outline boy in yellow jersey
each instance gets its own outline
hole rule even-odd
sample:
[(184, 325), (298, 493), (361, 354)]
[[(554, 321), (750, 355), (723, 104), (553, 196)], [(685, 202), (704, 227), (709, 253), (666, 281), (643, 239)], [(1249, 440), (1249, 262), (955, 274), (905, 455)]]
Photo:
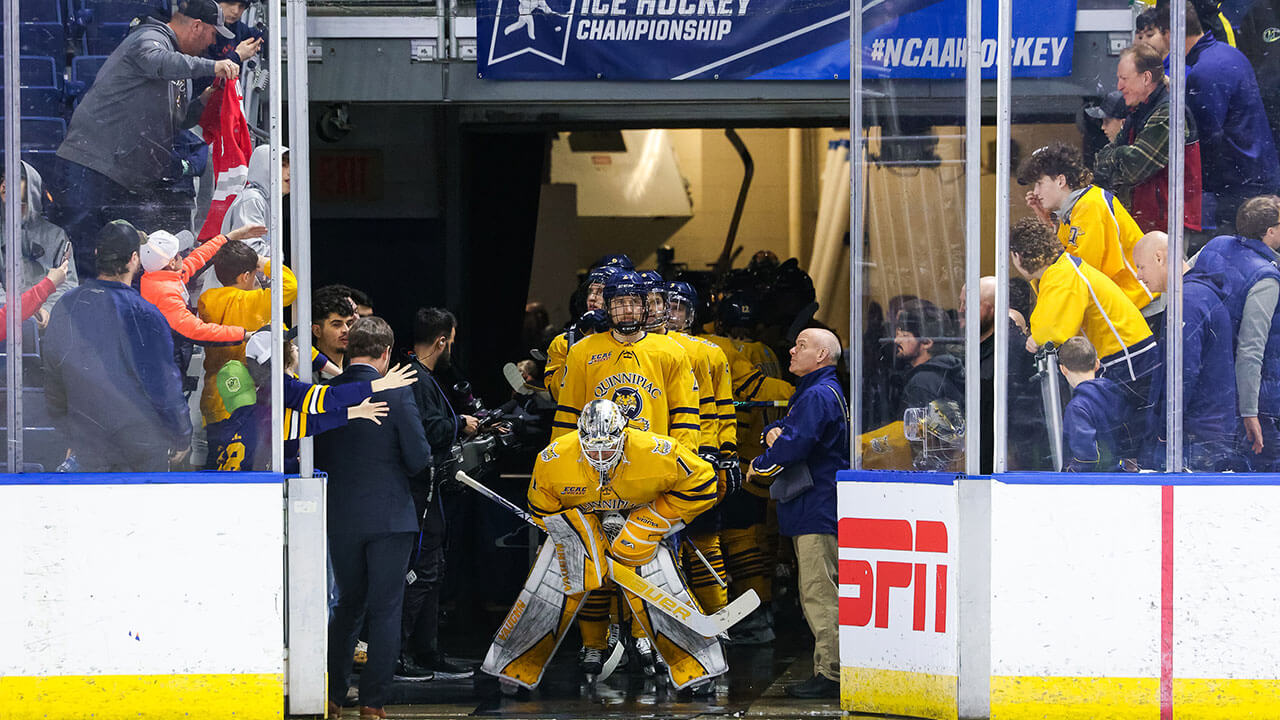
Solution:
[[(579, 414), (579, 428), (552, 441), (538, 457), (528, 492), (528, 509), (546, 522), (552, 541), (544, 544), (518, 601), (495, 636), (481, 670), (529, 688), (534, 688), (586, 597), (601, 587), (607, 555), (615, 561), (636, 567), (642, 577), (692, 606), (693, 602), (662, 539), (715, 504), (717, 483), (713, 467), (669, 437), (634, 429), (616, 404), (604, 399), (591, 401)], [(663, 638), (658, 644), (674, 686), (683, 688), (723, 673), (727, 668), (717, 640), (701, 636), (649, 607), (639, 598), (625, 590), (635, 620), (644, 626), (646, 636)], [(587, 646), (583, 667), (589, 676), (599, 673), (603, 660), (603, 637)]]
[(1161, 365), (1160, 349), (1145, 319), (1121, 289), (1104, 274), (1078, 258), (1066, 254), (1048, 226), (1032, 218), (1024, 218), (1013, 227), (1010, 239), (1010, 250), (1015, 268), (1037, 288), (1038, 298), (1030, 320), (1030, 336), (1027, 341), (1027, 352), (1035, 353), (1048, 342), (1060, 345), (1076, 334), (1083, 334), (1097, 350), (1101, 366), (1098, 375), (1119, 383), (1130, 391), (1133, 404), (1130, 425), (1136, 438), (1145, 439), (1146, 413), (1152, 375)]
[[(222, 325), (238, 326), (253, 332), (271, 321), (271, 290), (260, 285), (256, 274), (260, 270), (270, 277), (279, 273), (285, 307), (291, 305), (297, 297), (297, 282), (288, 266), (277, 270), (274, 262), (261, 257), (242, 241), (228, 241), (212, 259), (213, 270), (223, 287), (207, 290), (201, 294), (198, 304), (198, 314), (201, 320)], [(216, 388), (216, 374), (227, 361), (234, 360), (244, 361), (244, 342), (220, 347), (208, 346), (204, 363), (205, 383), (201, 399), (201, 411), (206, 425), (226, 419), (229, 415)]]
[(570, 346), (587, 335), (603, 331), (606, 327), (601, 325), (603, 305), (603, 288), (608, 277), (621, 270), (613, 264), (592, 268), (582, 289), (584, 294), (585, 313), (562, 333), (553, 338), (546, 351), (546, 362), (543, 375), (544, 385), (554, 399), (558, 399), (560, 387), (564, 376), (565, 362)]
[[(690, 451), (696, 452), (701, 438), (699, 391), (687, 353), (672, 338), (646, 332), (648, 294), (647, 283), (634, 271), (619, 270), (608, 275), (602, 296), (611, 327), (609, 331), (592, 335), (570, 347), (552, 429), (553, 441), (577, 427), (578, 409), (593, 399), (609, 399), (619, 406), (632, 428), (671, 436)], [(590, 596), (578, 622), (584, 642), (581, 657), (585, 658), (592, 647), (605, 647), (610, 613), (610, 598), (603, 592)], [(656, 656), (651, 642), (643, 635), (640, 623), (632, 624), (632, 633), (643, 672), (656, 675)]]
[[(1037, 150), (1023, 162), (1018, 172), (1018, 183), (1034, 186), (1026, 195), (1026, 202), (1040, 220), (1056, 230), (1057, 238), (1068, 253), (1084, 261), (1110, 278), (1139, 309), (1148, 308), (1156, 296), (1138, 279), (1133, 261), (1133, 248), (1143, 234), (1128, 211), (1112, 193), (1092, 184), (1093, 175), (1085, 165), (1077, 149), (1062, 143), (1054, 143)], [(1157, 314), (1164, 305), (1155, 304), (1144, 315)]]

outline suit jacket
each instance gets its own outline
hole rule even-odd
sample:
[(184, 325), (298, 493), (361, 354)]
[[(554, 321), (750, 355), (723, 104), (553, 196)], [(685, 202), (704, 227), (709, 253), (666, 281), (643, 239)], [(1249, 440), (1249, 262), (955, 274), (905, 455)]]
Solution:
[[(415, 400), (410, 389), (405, 387), (373, 394), (373, 400), (388, 402), (389, 412), (380, 425), (367, 421), (352, 422), (315, 438), (316, 466), (328, 473), (328, 534), (418, 532), (418, 525), (408, 480), (428, 466), (431, 457)], [(379, 374), (368, 365), (353, 365), (332, 381), (334, 385), (375, 380)]]

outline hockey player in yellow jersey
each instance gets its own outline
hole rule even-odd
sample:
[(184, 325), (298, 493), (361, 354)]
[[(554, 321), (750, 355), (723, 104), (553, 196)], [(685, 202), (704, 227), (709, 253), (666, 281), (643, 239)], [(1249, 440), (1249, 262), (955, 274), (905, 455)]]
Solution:
[(570, 347), (588, 335), (607, 329), (607, 323), (603, 313), (603, 289), (608, 277), (630, 265), (630, 260), (624, 255), (617, 255), (619, 265), (603, 265), (592, 268), (581, 290), (586, 311), (562, 333), (553, 338), (546, 351), (546, 361), (543, 375), (544, 385), (554, 399), (558, 399), (560, 387), (564, 376), (565, 361)]
[[(776, 562), (776, 537), (765, 531), (768, 512), (767, 499), (744, 492), (729, 496), (721, 506), (721, 546), (727, 568), (732, 580), (731, 589), (736, 593), (753, 590), (761, 597), (762, 607), (733, 631), (733, 641), (753, 644), (769, 642), (774, 638), (769, 617), (772, 594), (773, 566)], [(729, 337), (731, 333), (745, 338), (744, 328), (753, 322), (753, 308), (749, 299), (740, 294), (722, 298), (719, 304), (717, 327), (722, 333), (701, 336), (722, 348), (730, 364), (734, 400), (742, 402), (759, 401), (785, 401), (792, 395), (795, 386), (769, 374), (766, 364), (768, 357), (758, 349), (753, 350), (742, 340)], [(762, 408), (741, 408), (737, 413), (737, 450), (742, 462), (749, 462), (764, 452), (761, 437), (768, 417)]]
[(697, 385), (687, 354), (673, 339), (646, 332), (647, 290), (645, 283), (635, 271), (621, 271), (609, 278), (604, 289), (605, 310), (609, 319), (610, 331), (589, 336), (571, 347), (569, 351), (552, 429), (553, 439), (572, 431), (576, 426), (579, 409), (591, 400), (605, 398), (617, 403), (633, 428), (672, 436), (688, 449), (696, 451), (699, 445), (700, 423)]
[[(703, 387), (703, 446), (698, 453), (716, 466), (727, 494), (735, 492), (741, 485), (742, 476), (736, 449), (736, 415), (733, 408), (732, 381), (727, 359), (719, 346), (684, 332), (694, 325), (698, 303), (697, 292), (687, 282), (674, 282), (665, 284), (665, 292), (660, 300), (666, 309), (668, 335), (685, 347), (692, 357), (702, 358), (694, 366), (705, 365), (708, 388)], [(705, 611), (716, 612), (728, 602), (725, 565), (721, 540), (721, 513), (717, 505), (689, 524), (688, 538), (692, 546), (684, 554), (684, 568), (692, 589)]]
[[(672, 438), (632, 428), (618, 406), (607, 400), (593, 400), (579, 413), (579, 428), (552, 441), (537, 458), (528, 492), (528, 509), (544, 520), (552, 540), (544, 544), (520, 597), (495, 636), (481, 670), (525, 687), (535, 687), (589, 591), (600, 588), (608, 557), (634, 567), (643, 578), (690, 606), (695, 607), (663, 539), (716, 502), (716, 476), (711, 466)], [(626, 590), (628, 605), (647, 636), (660, 638), (658, 645), (673, 684), (681, 689), (723, 673), (727, 668), (718, 640), (699, 635), (663, 613), (652, 612), (643, 600)], [(592, 669), (598, 674), (604, 648), (602, 642), (591, 648)]]
[[(690, 451), (696, 452), (700, 441), (699, 390), (686, 351), (666, 335), (647, 333), (647, 284), (635, 271), (616, 271), (606, 278), (603, 301), (611, 330), (590, 336), (570, 347), (552, 430), (553, 440), (576, 428), (578, 408), (595, 399), (610, 399), (618, 405), (632, 428), (671, 436)], [(594, 648), (608, 646), (609, 616), (620, 617), (616, 599), (603, 591), (590, 595), (579, 617), (579, 628), (583, 638), (582, 663), (585, 674), (591, 674), (589, 656)], [(657, 674), (656, 654), (640, 623), (632, 623), (632, 636), (644, 674)]]

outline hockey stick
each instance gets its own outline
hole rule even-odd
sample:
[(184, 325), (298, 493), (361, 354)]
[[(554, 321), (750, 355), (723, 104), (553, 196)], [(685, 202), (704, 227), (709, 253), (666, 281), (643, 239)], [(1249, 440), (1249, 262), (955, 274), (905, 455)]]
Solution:
[(774, 407), (781, 408), (789, 406), (789, 400), (753, 400), (749, 401), (733, 401), (734, 408), (753, 408)]
[(623, 639), (619, 638), (609, 656), (604, 662), (600, 673), (596, 678), (596, 682), (602, 682), (608, 679), (616, 669), (620, 662), (625, 652), (625, 643)]
[(727, 589), (727, 584), (716, 571), (706, 557), (696, 546), (693, 542), (686, 537), (684, 541), (709, 572), (719, 586), (723, 588)]
[(515, 364), (509, 362), (504, 366), (503, 371), (504, 377), (511, 386), (513, 391), (521, 395), (536, 395), (541, 399), (550, 401), (551, 397), (548, 391), (542, 387), (536, 386), (526, 382), (523, 375)]
[[(705, 637), (715, 637), (746, 617), (759, 606), (760, 600), (754, 590), (749, 590), (712, 615), (704, 615), (639, 575), (631, 568), (607, 557), (610, 577), (619, 585), (636, 595), (660, 611)], [(505, 508), (523, 520), (546, 531), (544, 522), (472, 478), (463, 471), (458, 471), (455, 477), (458, 481)]]

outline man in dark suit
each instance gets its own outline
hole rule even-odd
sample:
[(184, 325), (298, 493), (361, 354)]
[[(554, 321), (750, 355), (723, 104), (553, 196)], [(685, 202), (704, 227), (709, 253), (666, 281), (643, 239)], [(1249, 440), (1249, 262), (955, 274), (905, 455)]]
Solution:
[[(329, 687), (331, 716), (337, 717), (346, 694), (362, 612), (368, 629), (368, 660), (359, 682), (360, 717), (386, 718), (383, 708), (399, 650), (402, 601), (409, 557), (419, 527), (408, 480), (428, 466), (431, 457), (415, 399), (407, 387), (375, 393), (374, 400), (387, 402), (391, 412), (381, 424), (351, 424), (316, 437), (316, 465), (328, 473), (328, 546), (339, 596), (329, 626)], [(347, 369), (333, 381), (334, 385), (377, 379), (387, 372), (394, 335), (385, 321), (375, 316), (358, 320), (348, 334)]]

